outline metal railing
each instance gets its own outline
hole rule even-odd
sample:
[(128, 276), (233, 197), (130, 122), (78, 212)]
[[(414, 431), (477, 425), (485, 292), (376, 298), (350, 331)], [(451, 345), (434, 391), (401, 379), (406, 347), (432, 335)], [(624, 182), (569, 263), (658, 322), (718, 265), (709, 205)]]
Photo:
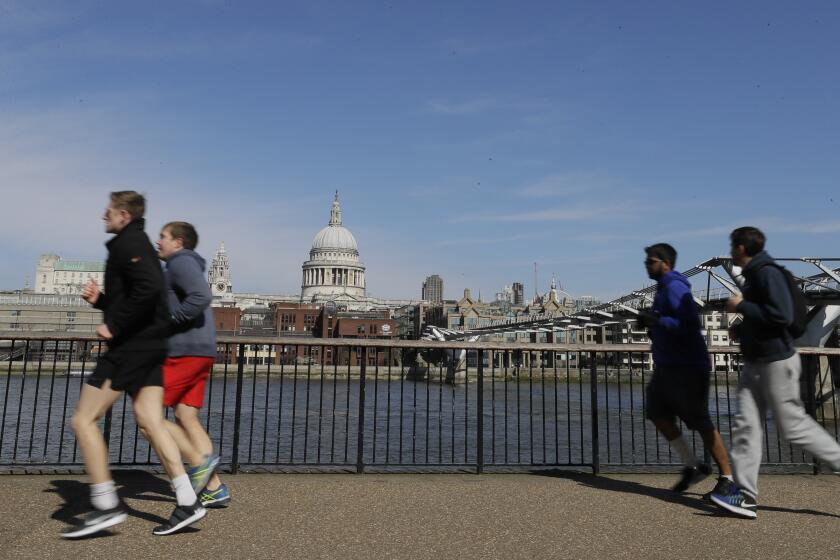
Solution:
[[(219, 338), (219, 358), (209, 379), (201, 419), (225, 464), (233, 473), (242, 470), (468, 470), (477, 472), (513, 468), (570, 467), (653, 470), (678, 467), (678, 460), (644, 414), (649, 348), (638, 345), (573, 345), (464, 342), (440, 343), (367, 339)], [(85, 379), (105, 345), (91, 336), (0, 335), (0, 395), (0, 469), (80, 468), (83, 464), (69, 423)], [(803, 347), (803, 399), (810, 413), (835, 435), (839, 427), (833, 375), (837, 375), (840, 350)], [(156, 466), (157, 459), (135, 424), (129, 396), (124, 396), (101, 421), (112, 464), (123, 466)], [(711, 348), (718, 370), (711, 373), (710, 411), (728, 446), (741, 363), (737, 348)], [(814, 459), (782, 442), (771, 418), (765, 422), (764, 464), (798, 470), (815, 468)], [(697, 453), (702, 453), (701, 439), (691, 436)]]

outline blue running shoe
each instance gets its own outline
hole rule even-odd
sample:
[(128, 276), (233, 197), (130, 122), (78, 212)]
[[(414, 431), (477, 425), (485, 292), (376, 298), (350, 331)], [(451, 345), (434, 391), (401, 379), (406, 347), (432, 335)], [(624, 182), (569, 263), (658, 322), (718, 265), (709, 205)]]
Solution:
[(225, 484), (221, 484), (217, 489), (213, 490), (205, 489), (200, 492), (198, 496), (202, 506), (209, 508), (221, 508), (228, 507), (231, 498), (228, 490)]
[(711, 495), (716, 493), (720, 495), (724, 495), (728, 493), (727, 489), (729, 485), (733, 485), (735, 483), (724, 476), (720, 476), (717, 480), (715, 487), (710, 491), (703, 495), (703, 500), (709, 503), (713, 503), (711, 499)]
[(218, 466), (220, 458), (216, 455), (205, 455), (203, 461), (198, 466), (189, 468), (187, 471), (193, 490), (197, 493), (206, 486)]
[(721, 489), (716, 488), (710, 495), (711, 501), (720, 507), (742, 517), (753, 519), (757, 518), (757, 505), (754, 498), (748, 495), (734, 483), (727, 480)]

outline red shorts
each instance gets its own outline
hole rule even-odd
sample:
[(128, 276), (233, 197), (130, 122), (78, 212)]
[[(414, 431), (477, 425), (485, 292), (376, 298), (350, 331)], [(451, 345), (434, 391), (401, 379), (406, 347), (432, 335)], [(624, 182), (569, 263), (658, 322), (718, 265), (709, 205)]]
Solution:
[(215, 361), (214, 357), (188, 356), (167, 358), (163, 366), (164, 405), (169, 407), (179, 404), (184, 404), (196, 408), (201, 408), (203, 404), (206, 380)]

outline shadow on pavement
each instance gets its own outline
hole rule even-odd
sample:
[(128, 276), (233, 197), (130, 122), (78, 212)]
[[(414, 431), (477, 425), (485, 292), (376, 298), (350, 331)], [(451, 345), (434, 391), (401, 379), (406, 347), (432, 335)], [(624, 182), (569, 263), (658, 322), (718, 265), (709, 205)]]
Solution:
[[(122, 500), (135, 499), (159, 502), (171, 502), (174, 508), (174, 494), (166, 480), (148, 472), (137, 470), (126, 470), (124, 471), (114, 471), (113, 474), (119, 496)], [(79, 480), (60, 479), (51, 481), (51, 486), (43, 491), (57, 493), (64, 501), (51, 516), (51, 518), (68, 523), (76, 517), (90, 510), (89, 493), (88, 484)], [(163, 524), (166, 520), (156, 515), (132, 508), (126, 502), (125, 506), (129, 514), (156, 524)], [(90, 537), (108, 536), (112, 533), (102, 532)]]
[(533, 474), (543, 476), (568, 479), (585, 486), (596, 489), (617, 492), (639, 495), (655, 498), (667, 502), (681, 505), (707, 513), (721, 513), (717, 507), (702, 500), (700, 495), (695, 493), (683, 494), (678, 494), (670, 490), (646, 485), (636, 482), (586, 474), (559, 470), (555, 471), (532, 471)]
[[(686, 506), (696, 510), (695, 514), (713, 516), (742, 518), (721, 509), (714, 505), (702, 500), (702, 495), (697, 493), (690, 493), (678, 494), (666, 489), (649, 486), (636, 482), (561, 470), (532, 471), (532, 474), (557, 478), (564, 478), (585, 486), (596, 489), (640, 495), (655, 498), (667, 502)], [(840, 518), (840, 515), (811, 509), (797, 509), (763, 505), (759, 504), (758, 511), (768, 511), (784, 513), (802, 514)]]

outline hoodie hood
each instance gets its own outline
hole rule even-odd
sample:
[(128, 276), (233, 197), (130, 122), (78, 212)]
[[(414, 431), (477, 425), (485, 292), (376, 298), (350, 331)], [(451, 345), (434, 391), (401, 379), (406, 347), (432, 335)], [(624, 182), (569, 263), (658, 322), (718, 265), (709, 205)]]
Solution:
[(680, 273), (674, 270), (672, 270), (661, 277), (657, 282), (658, 285), (663, 288), (666, 287), (673, 282), (678, 282), (686, 286), (690, 291), (690, 284), (687, 278)]
[(202, 270), (205, 270), (206, 260), (193, 250), (189, 249), (181, 249), (173, 254), (168, 260), (167, 263), (170, 263), (176, 259), (181, 258), (192, 258), (196, 260)]
[(751, 274), (756, 270), (766, 265), (775, 263), (770, 255), (766, 251), (762, 250), (754, 256), (750, 261), (743, 269), (743, 273), (747, 274)]

